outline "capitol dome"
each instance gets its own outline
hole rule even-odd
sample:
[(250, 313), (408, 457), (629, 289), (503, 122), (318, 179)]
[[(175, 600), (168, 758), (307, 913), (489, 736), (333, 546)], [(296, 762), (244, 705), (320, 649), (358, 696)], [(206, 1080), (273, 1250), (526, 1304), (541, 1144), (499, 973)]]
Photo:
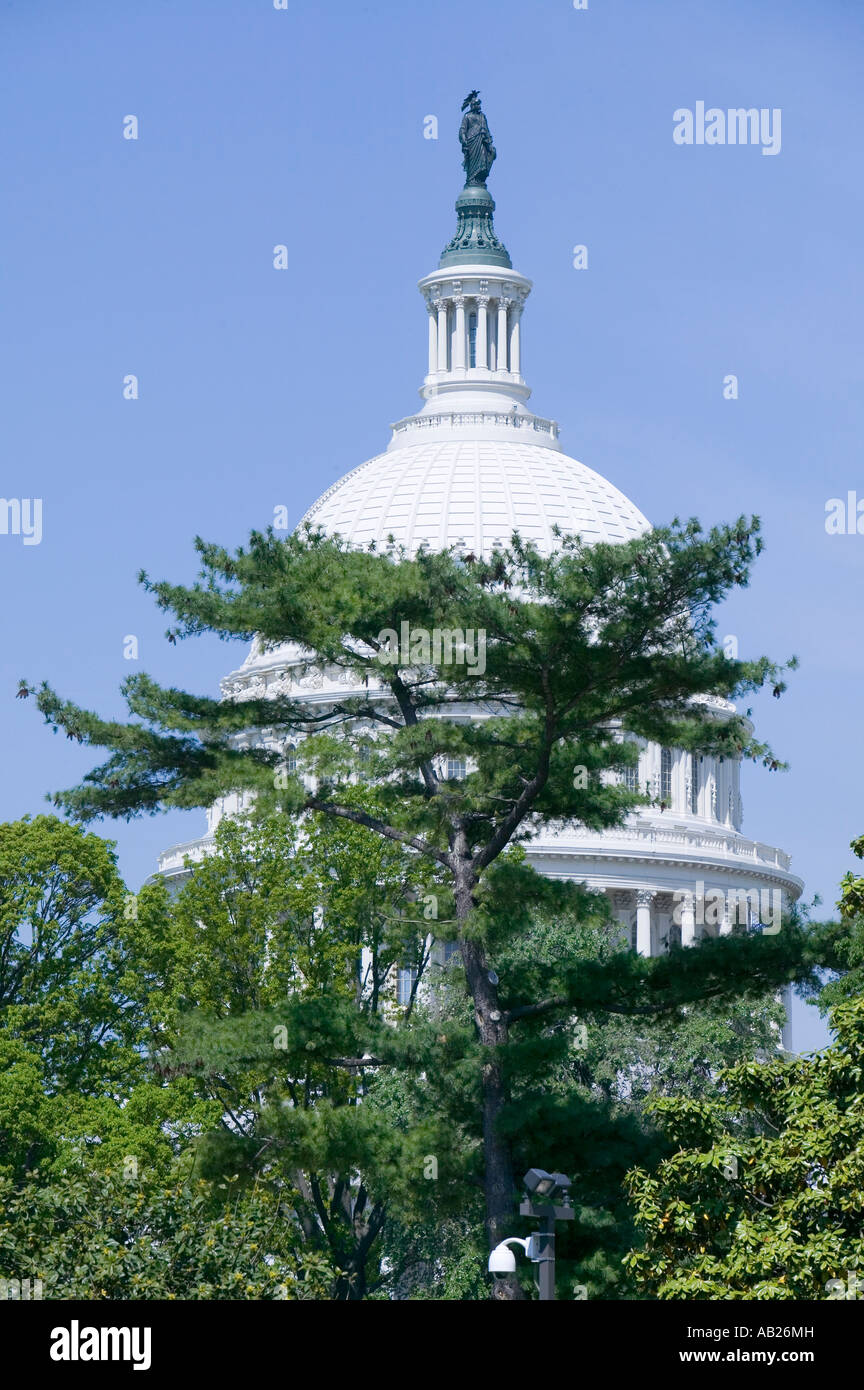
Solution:
[(383, 452), (344, 477), (311, 507), (302, 520), (339, 535), (357, 547), (384, 549), (390, 537), (412, 555), (424, 544), (434, 551), (454, 547), (480, 555), (507, 544), (514, 531), (546, 554), (559, 544), (554, 530), (579, 535), (587, 542), (630, 540), (650, 527), (644, 516), (618, 489), (594, 471), (566, 455), (522, 436), (538, 433), (532, 426), (508, 426), (512, 438), (494, 438), (482, 423), (474, 430), (438, 421), (425, 440)]
[(458, 230), (442, 254), (437, 269), (418, 282), (427, 310), (428, 369), (420, 390), (423, 408), (393, 425), (388, 449), (351, 472), (324, 493), (302, 519), (359, 547), (386, 548), (390, 537), (409, 552), (455, 547), (481, 555), (509, 543), (514, 531), (547, 554), (559, 545), (556, 532), (578, 535), (588, 542), (624, 542), (650, 528), (644, 516), (611, 482), (561, 451), (558, 423), (534, 414), (525, 405), (532, 392), (523, 376), (521, 322), (532, 282), (515, 269), (493, 226), (494, 201), (485, 186), (466, 186), (456, 203)]
[[(562, 451), (557, 424), (528, 410), (530, 390), (522, 373), (522, 315), (532, 282), (515, 269), (493, 226), (494, 202), (484, 185), (468, 183), (457, 201), (457, 230), (434, 271), (418, 282), (425, 305), (428, 357), (418, 412), (394, 423), (388, 448), (341, 478), (312, 505), (300, 521), (359, 547), (386, 551), (391, 541), (413, 555), (422, 546), (484, 555), (509, 543), (514, 531), (547, 555), (559, 547), (561, 534), (580, 536), (587, 543), (628, 541), (650, 528), (641, 511), (612, 483)], [(527, 844), (528, 861), (544, 875), (573, 879), (606, 894), (624, 936), (641, 955), (658, 955), (677, 940), (688, 946), (706, 934), (727, 934), (743, 899), (748, 926), (764, 924), (767, 901), (772, 929), (777, 907), (795, 902), (803, 887), (782, 850), (743, 835), (739, 760), (704, 756), (640, 741), (639, 765), (627, 775), (628, 784), (651, 797), (620, 826), (601, 832), (577, 824), (547, 825)], [(291, 642), (271, 647), (256, 640), (242, 665), (222, 680), (223, 698), (237, 701), (286, 695), (318, 707), (369, 693), (350, 671), (327, 666)], [(230, 796), (210, 808), (208, 833), (197, 841), (173, 847), (160, 857), (160, 871), (170, 877), (188, 872), (188, 863), (211, 852), (216, 823), (240, 808)], [(700, 901), (713, 892), (726, 902), (722, 921), (711, 924), (700, 915)], [(727, 718), (733, 707), (723, 700), (709, 699), (717, 718)], [(465, 710), (459, 717), (481, 718), (482, 710)]]

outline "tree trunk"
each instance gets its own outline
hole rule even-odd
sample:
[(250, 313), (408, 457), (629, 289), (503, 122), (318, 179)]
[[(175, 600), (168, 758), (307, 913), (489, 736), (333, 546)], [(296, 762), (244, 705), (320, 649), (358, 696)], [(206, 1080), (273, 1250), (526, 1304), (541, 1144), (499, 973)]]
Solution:
[[(472, 886), (467, 877), (457, 873), (456, 902), (460, 948), (467, 984), (474, 1006), (474, 1018), (480, 1040), (487, 1053), (481, 1077), (486, 1220), (485, 1225), (490, 1250), (513, 1232), (516, 1216), (516, 1187), (509, 1143), (499, 1134), (499, 1121), (506, 1099), (506, 1087), (500, 1060), (494, 1052), (507, 1043), (508, 1029), (499, 1005), (497, 987), (489, 978), (489, 965), (482, 945), (475, 940), (466, 939), (462, 929), (473, 908)], [(496, 1277), (492, 1298), (506, 1301), (522, 1299), (526, 1296), (516, 1276)]]

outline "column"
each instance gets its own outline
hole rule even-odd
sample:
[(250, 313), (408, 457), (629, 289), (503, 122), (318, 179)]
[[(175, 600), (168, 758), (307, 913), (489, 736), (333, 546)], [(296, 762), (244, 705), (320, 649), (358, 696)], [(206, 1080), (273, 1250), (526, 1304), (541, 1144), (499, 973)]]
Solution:
[(728, 784), (727, 764), (725, 759), (718, 759), (715, 765), (716, 773), (717, 807), (717, 820), (727, 826), (729, 822), (729, 807)]
[(437, 325), (435, 312), (430, 304), (428, 318), (428, 373), (431, 375), (435, 373), (437, 369), (438, 360), (437, 343)]
[(695, 899), (693, 894), (688, 893), (681, 899), (681, 943), (685, 948), (695, 945)]
[(453, 370), (465, 369), (466, 364), (466, 332), (465, 299), (464, 295), (455, 295), (453, 301), (456, 307)]
[(496, 367), (498, 371), (506, 371), (507, 367), (508, 307), (511, 301), (501, 298), (498, 302), (497, 327), (497, 356)]
[(436, 299), (435, 304), (437, 312), (437, 371), (446, 373), (448, 365), (448, 312), (446, 299)]
[(651, 957), (651, 910), (654, 894), (646, 890), (641, 890), (636, 893), (636, 946), (637, 952), (640, 956)]
[(521, 305), (516, 304), (511, 313), (511, 323), (509, 353), (510, 372), (516, 375), (520, 374), (520, 327)]
[(486, 369), (488, 365), (487, 343), (488, 339), (488, 322), (487, 318), (488, 296), (480, 295), (477, 299), (477, 331), (476, 354), (476, 364), (478, 368)]
[(677, 777), (677, 802), (673, 799), (673, 804), (680, 814), (688, 814), (690, 809), (691, 772), (688, 753), (681, 751), (673, 754), (673, 777)]

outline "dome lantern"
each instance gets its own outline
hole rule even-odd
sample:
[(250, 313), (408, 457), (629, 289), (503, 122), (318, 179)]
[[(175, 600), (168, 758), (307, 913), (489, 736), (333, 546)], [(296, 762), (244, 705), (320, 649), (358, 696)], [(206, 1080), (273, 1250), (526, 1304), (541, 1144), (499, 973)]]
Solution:
[(387, 450), (343, 477), (314, 503), (303, 519), (360, 547), (386, 548), (389, 537), (412, 554), (425, 545), (433, 549), (457, 548), (483, 555), (508, 544), (515, 531), (547, 554), (557, 548), (559, 533), (579, 534), (587, 541), (623, 542), (648, 529), (648, 521), (627, 497), (604, 478), (561, 451), (557, 422), (533, 414), (525, 404), (531, 393), (522, 373), (521, 317), (532, 282), (515, 269), (492, 227), (494, 203), (484, 184), (496, 155), (476, 91), (466, 98), (460, 135), (466, 182), (456, 206), (460, 225), (435, 270), (418, 282), (428, 313), (428, 369), (420, 393), (425, 403), (420, 411), (395, 422)]
[[(495, 203), (485, 184), (497, 153), (476, 90), (465, 99), (459, 136), (466, 182), (456, 202), (457, 231), (441, 255), (437, 269), (419, 281), (428, 314), (428, 369), (420, 393), (426, 403), (419, 418), (428, 426), (429, 416), (442, 417), (458, 413), (484, 416), (494, 429), (501, 413), (534, 419), (524, 405), (531, 393), (522, 373), (521, 318), (532, 281), (513, 269), (511, 258), (494, 231), (493, 218)], [(550, 447), (557, 448), (557, 426), (549, 431)], [(400, 421), (402, 432), (409, 422)]]

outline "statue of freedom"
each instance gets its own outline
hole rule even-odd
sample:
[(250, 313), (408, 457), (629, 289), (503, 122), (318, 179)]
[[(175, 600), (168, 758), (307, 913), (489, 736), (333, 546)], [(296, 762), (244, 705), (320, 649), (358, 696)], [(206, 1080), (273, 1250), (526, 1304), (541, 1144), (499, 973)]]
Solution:
[(459, 138), (463, 153), (463, 165), (466, 177), (466, 186), (473, 185), (485, 186), (486, 180), (496, 157), (496, 153), (485, 115), (482, 113), (478, 90), (474, 90), (466, 98), (462, 105), (464, 114), (459, 133)]

